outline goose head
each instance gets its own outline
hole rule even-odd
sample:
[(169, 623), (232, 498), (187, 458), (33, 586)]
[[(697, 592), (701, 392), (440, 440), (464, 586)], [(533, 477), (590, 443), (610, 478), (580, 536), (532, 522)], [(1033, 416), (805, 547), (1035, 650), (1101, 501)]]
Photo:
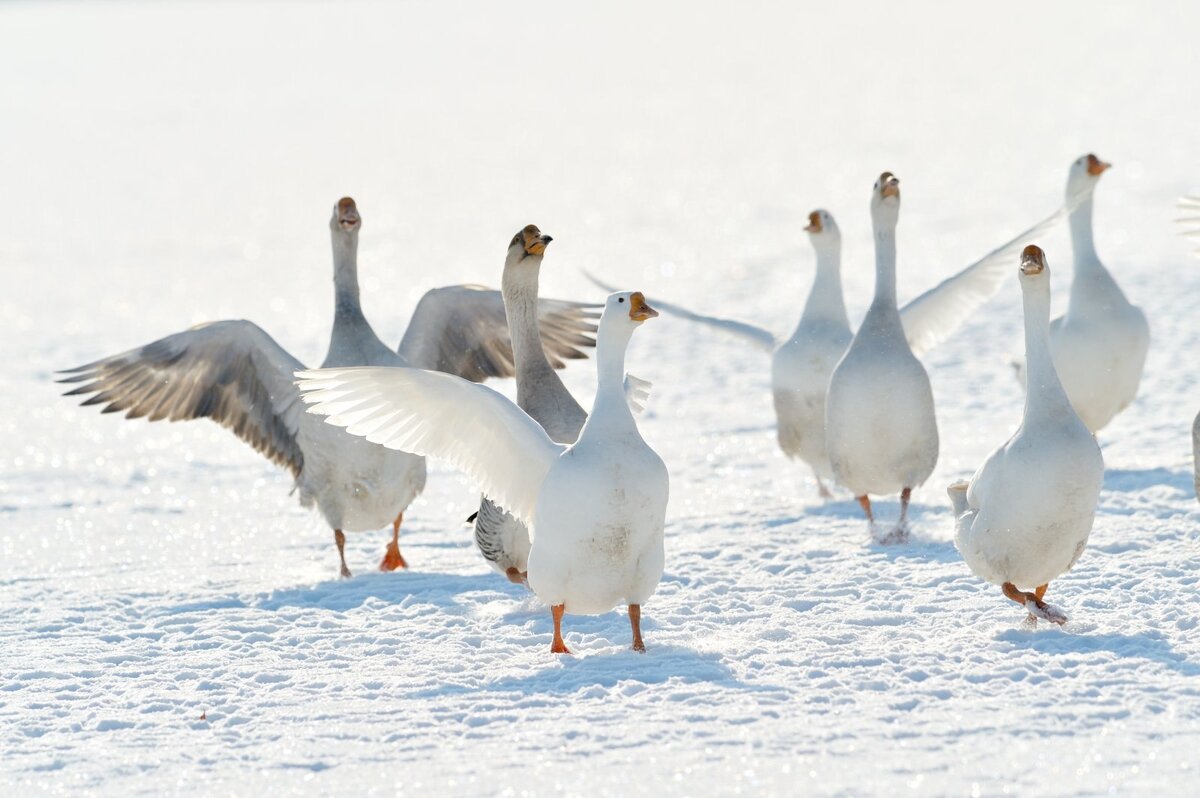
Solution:
[(1028, 245), (1021, 254), (1019, 270), (1019, 278), (1023, 291), (1049, 295), (1049, 282), (1050, 272), (1044, 251), (1036, 245)]
[(628, 336), (645, 321), (660, 314), (648, 304), (642, 292), (635, 291), (631, 292), (617, 292), (610, 295), (606, 300), (599, 327), (624, 331)]
[(506, 271), (509, 267), (523, 264), (539, 266), (544, 256), (547, 246), (553, 240), (551, 236), (541, 232), (535, 224), (529, 224), (516, 233), (509, 243), (506, 259)]
[(884, 227), (894, 227), (898, 221), (900, 202), (900, 191), (898, 178), (890, 172), (883, 172), (875, 183), (872, 191), (871, 210), (872, 218), (877, 228)]
[(336, 234), (340, 233), (349, 236), (357, 235), (361, 227), (361, 218), (358, 212), (355, 201), (349, 197), (343, 197), (334, 206), (330, 222), (331, 231)]
[(832, 215), (827, 210), (819, 209), (811, 212), (808, 216), (808, 223), (804, 229), (809, 235), (810, 240), (814, 248), (819, 251), (828, 250), (835, 250), (839, 247), (841, 240), (840, 231)]
[(1093, 154), (1089, 153), (1076, 159), (1070, 167), (1066, 193), (1068, 197), (1084, 194), (1090, 194), (1094, 189), (1100, 177), (1107, 169), (1111, 168), (1111, 164), (1101, 160)]

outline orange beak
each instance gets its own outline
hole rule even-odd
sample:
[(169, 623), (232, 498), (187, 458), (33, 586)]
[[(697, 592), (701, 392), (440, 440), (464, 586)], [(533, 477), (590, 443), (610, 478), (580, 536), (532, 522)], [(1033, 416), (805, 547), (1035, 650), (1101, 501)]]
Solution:
[(1090, 175), (1094, 176), (1098, 176), (1111, 167), (1110, 163), (1104, 162), (1099, 159), (1093, 154), (1087, 155), (1087, 170)]
[(643, 322), (648, 319), (659, 316), (659, 313), (647, 304), (644, 295), (640, 292), (634, 292), (630, 297), (630, 306), (629, 317), (636, 322)]
[(804, 229), (806, 232), (813, 233), (818, 233), (822, 231), (822, 227), (819, 214), (815, 210), (808, 215), (809, 223)]
[(1027, 275), (1033, 275), (1040, 274), (1045, 268), (1045, 258), (1043, 250), (1039, 247), (1035, 245), (1028, 245), (1022, 253), (1020, 268), (1021, 272)]
[(899, 197), (899, 180), (891, 172), (885, 172), (881, 175), (880, 182), (881, 186), (880, 191), (882, 197)]
[(553, 240), (551, 236), (544, 234), (534, 225), (529, 225), (522, 231), (524, 247), (527, 254), (534, 255), (543, 255), (548, 244)]

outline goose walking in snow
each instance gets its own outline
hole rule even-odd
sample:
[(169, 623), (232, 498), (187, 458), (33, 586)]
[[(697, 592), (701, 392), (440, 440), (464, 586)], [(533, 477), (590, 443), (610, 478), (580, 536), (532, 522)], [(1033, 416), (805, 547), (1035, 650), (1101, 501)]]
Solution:
[[(1093, 194), (1100, 177), (1111, 166), (1091, 154), (1078, 158), (1070, 168), (1066, 192), (1076, 205), (1069, 216), (1074, 263), (1074, 275), (1066, 314), (1054, 320), (1050, 328), (1050, 347), (1061, 382), (1078, 414), (1094, 435), (1136, 399), (1150, 340), (1149, 327), (1144, 313), (1130, 302), (1097, 255), (1093, 238)], [(1018, 376), (1024, 382), (1024, 365), (1018, 364)]]
[(1019, 276), (1023, 297), (1028, 387), (1021, 425), (1008, 442), (991, 453), (969, 482), (956, 482), (947, 489), (956, 515), (956, 545), (973, 573), (987, 581), (1001, 586), (1005, 596), (1027, 608), (1030, 616), (1061, 624), (1066, 621), (1065, 613), (1043, 601), (1049, 582), (1071, 569), (1084, 549), (1091, 531), (1103, 476), (1103, 460), (1096, 441), (1071, 404), (1056, 371), (1050, 348), (1050, 273), (1042, 250), (1031, 244), (1022, 255)]
[[(343, 578), (351, 575), (344, 556), (345, 531), (366, 531), (392, 524), (392, 537), (380, 566), (384, 571), (408, 567), (399, 550), (398, 535), (405, 509), (424, 487), (426, 472), (423, 458), (407, 453), (381, 449), (325, 424), (304, 412), (292, 375), (304, 366), (255, 324), (241, 319), (203, 324), (124, 353), (69, 370), (63, 383), (84, 383), (66, 395), (91, 395), (83, 405), (105, 405), (103, 413), (125, 411), (127, 418), (145, 417), (152, 421), (209, 418), (227, 428), (273, 462), (288, 469), (296, 481), (302, 506), (316, 505), (334, 533)], [(467, 284), (431, 290), (419, 303), (398, 354), (380, 340), (362, 313), (357, 274), (357, 252), (361, 220), (355, 201), (345, 197), (336, 204), (330, 222), (334, 261), (335, 311), (331, 340), (323, 366), (412, 365), (445, 370), (475, 381), (514, 373), (502, 301), (498, 293)], [(591, 345), (594, 315), (585, 305), (549, 300), (541, 306), (545, 347), (558, 368), (564, 358), (586, 357), (579, 347)]]
[(483, 492), (528, 526), (532, 543), (528, 561), (528, 585), (550, 607), (554, 624), (552, 652), (569, 653), (561, 632), (563, 614), (601, 614), (621, 603), (628, 604), (634, 650), (645, 650), (640, 628), (641, 606), (656, 590), (664, 564), (663, 531), (668, 494), (668, 473), (661, 459), (642, 439), (627, 401), (623, 380), (624, 358), (631, 336), (642, 322), (657, 315), (638, 292), (619, 292), (607, 298), (597, 334), (598, 389), (592, 411), (573, 445), (557, 444), (535, 420), (495, 391), (442, 374), (416, 369), (333, 369), (299, 373), (300, 389), (312, 412), (329, 416), (328, 421), (377, 444), (448, 461), (478, 482)]
[[(876, 257), (875, 297), (847, 350), (831, 374), (826, 401), (826, 430), (828, 451), (835, 478), (858, 498), (877, 542), (886, 544), (906, 542), (908, 534), (906, 516), (912, 489), (924, 483), (937, 465), (939, 441), (932, 391), (928, 375), (908, 343), (896, 299), (896, 231), (900, 202), (899, 179), (885, 171), (873, 187), (871, 205)], [(901, 510), (897, 525), (882, 537), (876, 532), (869, 494), (900, 493)]]
[[(772, 354), (771, 380), (779, 447), (790, 458), (803, 460), (813, 472), (821, 497), (831, 496), (824, 482), (834, 476), (827, 450), (825, 422), (827, 391), (831, 374), (854, 336), (846, 313), (841, 277), (841, 235), (835, 220), (827, 210), (811, 211), (806, 230), (816, 255), (816, 273), (796, 329), (788, 338), (780, 338), (755, 324), (703, 315), (652, 296), (653, 303), (667, 312), (735, 335)], [(905, 305), (899, 312), (905, 335), (912, 351), (919, 355), (946, 339), (999, 289), (1009, 261), (1027, 241), (1044, 233), (1064, 216), (1069, 208), (1066, 204), (1036, 224)], [(587, 273), (590, 280), (610, 292), (612, 287)]]

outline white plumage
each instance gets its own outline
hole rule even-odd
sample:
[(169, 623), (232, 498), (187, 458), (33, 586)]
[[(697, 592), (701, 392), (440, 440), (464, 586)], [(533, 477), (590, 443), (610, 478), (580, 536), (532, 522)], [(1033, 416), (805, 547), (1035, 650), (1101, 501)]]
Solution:
[(973, 573), (991, 583), (1003, 586), (1005, 595), (1027, 607), (1032, 615), (1062, 624), (1066, 615), (1042, 601), (1048, 583), (1070, 569), (1084, 549), (1090, 533), (1103, 477), (1103, 460), (1094, 438), (1074, 410), (1056, 373), (1049, 346), (1050, 276), (1042, 250), (1030, 245), (1022, 259), (1020, 278), (1024, 306), (1026, 352), (1029, 384), (1021, 426), (1011, 438), (989, 456), (968, 483), (957, 482), (948, 489), (956, 517), (956, 545)]
[(597, 336), (598, 391), (593, 408), (576, 442), (568, 447), (554, 442), (532, 418), (495, 391), (448, 376), (412, 369), (355, 369), (300, 372), (300, 389), (312, 412), (329, 416), (329, 422), (376, 443), (445, 460), (469, 475), (487, 496), (510, 511), (530, 527), (529, 586), (552, 607), (555, 622), (554, 652), (566, 652), (560, 626), (563, 613), (597, 614), (623, 603), (629, 604), (635, 649), (641, 649), (640, 606), (655, 591), (663, 568), (663, 533), (669, 481), (664, 463), (641, 438), (628, 403), (623, 368), (625, 351), (635, 327), (655, 314), (639, 293), (612, 294), (607, 300)]

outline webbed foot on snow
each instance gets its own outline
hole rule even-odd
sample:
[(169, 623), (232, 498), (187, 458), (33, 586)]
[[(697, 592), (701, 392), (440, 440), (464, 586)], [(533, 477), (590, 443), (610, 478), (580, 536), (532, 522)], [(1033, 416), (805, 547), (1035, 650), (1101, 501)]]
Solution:
[(381, 571), (390, 572), (399, 569), (407, 569), (407, 564), (400, 552), (397, 542), (389, 542), (384, 556), (379, 567)]

